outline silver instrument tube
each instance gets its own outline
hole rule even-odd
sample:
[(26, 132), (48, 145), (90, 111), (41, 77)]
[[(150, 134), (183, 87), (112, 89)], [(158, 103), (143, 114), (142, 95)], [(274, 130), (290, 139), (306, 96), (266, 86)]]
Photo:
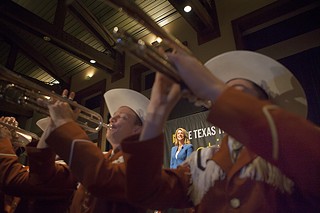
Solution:
[(1, 121), (0, 120), (0, 125), (7, 127), (9, 130), (13, 130), (17, 133), (19, 134), (20, 133), (23, 135), (27, 135), (36, 140), (39, 140), (39, 136), (34, 133), (31, 132), (26, 130), (19, 127), (14, 126)]
[(80, 113), (76, 121), (85, 131), (92, 132), (94, 133), (100, 131), (102, 127), (106, 128), (110, 128), (110, 125), (103, 123), (103, 119), (100, 114), (81, 105), (73, 101), (56, 94), (45, 88), (26, 79), (1, 65), (0, 66), (0, 99), (11, 103), (18, 104), (25, 107), (32, 109), (46, 115), (50, 115), (47, 107), (43, 107), (36, 103), (38, 98), (47, 99), (53, 99), (58, 100), (69, 103), (73, 108), (76, 108), (80, 110)]

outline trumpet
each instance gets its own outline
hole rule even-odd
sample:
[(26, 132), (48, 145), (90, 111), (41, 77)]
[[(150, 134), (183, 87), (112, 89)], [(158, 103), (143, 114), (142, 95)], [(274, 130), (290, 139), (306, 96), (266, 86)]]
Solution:
[(0, 99), (1, 99), (10, 103), (18, 104), (24, 107), (32, 109), (41, 113), (49, 116), (49, 111), (47, 107), (40, 106), (37, 102), (37, 99), (40, 98), (48, 101), (52, 99), (67, 102), (71, 107), (76, 108), (80, 110), (79, 116), (78, 116), (76, 121), (84, 130), (88, 132), (95, 133), (99, 131), (103, 128), (112, 128), (111, 124), (105, 124), (101, 115), (100, 114), (81, 105), (73, 101), (56, 94), (45, 88), (28, 80), (8, 69), (0, 65)]
[[(191, 102), (198, 106), (203, 106), (207, 108), (211, 107), (211, 101), (201, 99), (195, 96), (185, 84), (182, 80), (177, 71), (176, 67), (169, 61), (164, 53), (159, 51), (159, 49), (151, 45), (146, 43), (140, 39), (138, 40), (125, 31), (115, 27), (113, 30), (114, 39), (118, 48), (141, 60), (146, 66), (152, 70), (160, 72), (170, 78), (177, 83), (179, 83), (184, 90), (183, 97), (187, 98)], [(107, 4), (115, 8), (119, 8), (139, 23), (144, 26), (152, 33), (158, 37), (160, 37), (165, 44), (171, 49), (182, 49), (186, 54), (193, 55), (191, 51), (176, 38), (162, 28), (149, 16), (137, 5), (133, 1), (123, 0), (104, 0)]]
[[(31, 142), (32, 139), (39, 140), (39, 138), (36, 134), (26, 130), (19, 127), (8, 124), (4, 122), (0, 121), (0, 125), (7, 127), (10, 130), (12, 130), (16, 132), (16, 133), (26, 139), (25, 140), (17, 141), (23, 146), (28, 144), (26, 143)], [(28, 142), (26, 142), (27, 140)]]

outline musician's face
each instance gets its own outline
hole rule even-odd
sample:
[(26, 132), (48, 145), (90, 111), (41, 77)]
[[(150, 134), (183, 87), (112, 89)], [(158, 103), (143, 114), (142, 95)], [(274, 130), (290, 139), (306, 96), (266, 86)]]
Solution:
[(134, 134), (136, 134), (140, 132), (142, 128), (142, 126), (136, 124), (137, 119), (137, 115), (136, 114), (131, 108), (124, 106), (122, 106), (115, 112), (109, 120), (110, 124), (112, 125), (112, 129), (107, 129), (107, 133), (106, 136), (109, 142), (112, 144), (113, 148), (116, 148), (121, 143), (123, 139)]

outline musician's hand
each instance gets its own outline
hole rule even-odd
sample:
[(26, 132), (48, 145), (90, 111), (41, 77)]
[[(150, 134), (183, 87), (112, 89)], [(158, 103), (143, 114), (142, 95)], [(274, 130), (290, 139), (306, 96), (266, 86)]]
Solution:
[[(19, 137), (18, 136), (14, 128), (11, 129), (5, 126), (0, 124), (0, 138), (7, 138), (11, 140), (15, 140)], [(0, 116), (0, 121), (3, 123), (7, 124), (13, 127), (18, 127), (18, 123), (15, 119), (14, 117), (6, 117), (2, 116), (1, 118)]]
[(54, 125), (56, 128), (64, 124), (69, 122), (74, 121), (75, 114), (74, 113), (70, 106), (67, 102), (63, 102), (59, 100), (58, 100), (51, 104), (50, 102), (47, 106), (49, 106), (48, 107), (51, 119), (53, 121)]
[(226, 87), (225, 83), (214, 76), (200, 61), (193, 57), (185, 53), (181, 50), (178, 50), (171, 53), (167, 53), (168, 59), (174, 63), (178, 71), (180, 76), (184, 82), (192, 92), (194, 94), (199, 98), (206, 100), (210, 100), (214, 101), (221, 93)]
[(155, 137), (163, 131), (164, 125), (169, 116), (170, 113), (176, 104), (180, 100), (181, 94), (180, 89), (180, 85), (174, 82), (170, 79), (157, 71), (155, 81), (153, 85), (151, 94), (150, 103), (147, 110), (147, 115), (140, 138), (140, 140), (146, 140), (150, 138)]
[[(58, 100), (52, 100), (50, 101), (45, 103), (48, 108), (50, 116), (50, 119), (48, 125), (44, 131), (37, 145), (37, 148), (41, 149), (49, 147), (46, 143), (46, 140), (51, 133), (53, 131), (57, 128), (65, 124), (74, 120), (74, 113), (70, 106), (67, 102), (65, 102)], [(41, 100), (38, 100), (39, 103), (42, 103)]]
[[(6, 138), (10, 140), (12, 139), (12, 137), (11, 133), (7, 127), (0, 124), (0, 139), (4, 139)], [(0, 120), (3, 121), (1, 120), (5, 117), (1, 117)]]
[(155, 81), (153, 85), (151, 94), (150, 103), (147, 110), (148, 113), (157, 113), (161, 115), (165, 120), (167, 119), (171, 111), (176, 104), (180, 99), (181, 95), (180, 90), (180, 85), (179, 85), (164, 75), (159, 72), (156, 73)]
[(6, 117), (2, 116), (0, 119), (0, 121), (14, 127), (18, 127), (18, 123), (14, 117)]
[[(148, 107), (148, 113), (157, 113), (162, 116), (165, 121), (166, 121), (171, 111), (178, 101), (180, 100), (181, 96), (181, 90), (180, 85), (175, 82), (171, 79), (165, 75), (159, 72), (156, 73), (155, 81), (153, 85), (151, 94), (150, 103)], [(164, 49), (160, 47), (159, 52), (163, 54), (166, 54)]]
[(64, 98), (68, 98), (69, 100), (73, 100), (75, 96), (75, 93), (73, 92), (68, 93), (70, 92), (66, 89), (64, 89), (62, 93), (62, 97)]
[[(76, 120), (78, 115), (80, 112), (78, 109), (72, 110), (71, 106), (66, 102), (62, 100), (57, 100), (53, 98), (48, 99), (50, 100), (41, 99), (37, 99), (38, 104), (40, 105), (48, 108), (51, 119), (53, 123), (53, 127), (57, 128), (58, 127), (68, 122)], [(71, 92), (68, 98), (68, 90), (64, 89), (66, 90), (63, 90), (62, 97), (71, 100), (75, 97), (75, 93)]]
[[(75, 96), (75, 92), (72, 92), (68, 93), (70, 92), (66, 89), (64, 89), (62, 95), (63, 98), (67, 98), (75, 103), (77, 102), (75, 101), (73, 101)], [(80, 109), (76, 108), (73, 108), (74, 116), (74, 120), (77, 120), (77, 118), (80, 112)]]

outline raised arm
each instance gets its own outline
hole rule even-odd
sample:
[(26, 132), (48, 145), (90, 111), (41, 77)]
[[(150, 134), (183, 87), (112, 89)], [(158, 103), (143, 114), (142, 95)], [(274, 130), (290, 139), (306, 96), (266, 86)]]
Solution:
[[(43, 199), (44, 195), (48, 199), (61, 197), (65, 197), (66, 199), (71, 196), (76, 186), (76, 181), (70, 173), (66, 172), (68, 168), (62, 165), (55, 165), (55, 153), (53, 153), (51, 149), (39, 149), (35, 148), (36, 142), (28, 144), (26, 148), (29, 161), (27, 167), (18, 162), (18, 158), (12, 145), (12, 140), (15, 140), (15, 136), (2, 135), (6, 128), (0, 127), (1, 135), (0, 133), (0, 178), (1, 188), (5, 193), (17, 196), (31, 196)], [(9, 133), (11, 135), (16, 133), (13, 132)]]
[(183, 208), (192, 206), (192, 205), (187, 195), (189, 183), (189, 176), (184, 176), (190, 169), (187, 167), (182, 167), (178, 170), (162, 170), (163, 166), (163, 154), (164, 150), (163, 137), (163, 133), (164, 125), (172, 109), (180, 98), (180, 86), (176, 84), (161, 74), (157, 72), (154, 86), (152, 87), (151, 100), (148, 110), (147, 118), (144, 124), (142, 133), (139, 140), (132, 141), (130, 138), (122, 143), (126, 165), (127, 173), (127, 195), (130, 200), (146, 207), (156, 209), (168, 208), (169, 207)]
[(101, 150), (91, 141), (86, 133), (75, 121), (75, 113), (66, 102), (58, 101), (46, 104), (49, 109), (51, 120), (49, 125), (43, 134), (46, 136), (44, 140), (49, 147), (53, 149), (69, 166), (72, 173), (90, 193), (96, 196), (103, 196), (104, 198), (122, 201), (125, 201), (125, 168), (123, 163), (119, 161), (113, 162), (113, 160), (105, 157)]
[(319, 187), (320, 189), (320, 151), (320, 145), (319, 141), (320, 137), (320, 128), (303, 118), (288, 112), (265, 101), (260, 101), (248, 95), (233, 89), (230, 89), (224, 92), (222, 96), (218, 98), (209, 115), (208, 120), (215, 125), (227, 132), (250, 149), (276, 166), (295, 182), (295, 183), (307, 196), (320, 198)]
[[(162, 170), (163, 162), (163, 150), (164, 146), (162, 136), (165, 124), (171, 111), (181, 96), (180, 85), (176, 84), (160, 73), (157, 73), (154, 85), (153, 85), (147, 118), (140, 137), (140, 142), (124, 142), (122, 146), (125, 153), (125, 158), (127, 173), (127, 195), (129, 199), (141, 205), (145, 205), (150, 208), (167, 208), (171, 207), (182, 208), (193, 206), (189, 197), (189, 187), (191, 184), (189, 166), (181, 166), (176, 170)], [(225, 88), (223, 82), (211, 75), (195, 58), (170, 52), (167, 56), (172, 60), (183, 63), (176, 63), (178, 69), (193, 69), (196, 76), (198, 72), (205, 72), (195, 84), (198, 84), (190, 88), (194, 94), (199, 93), (197, 97), (207, 100), (214, 100)], [(190, 77), (187, 81), (194, 81)], [(183, 57), (189, 57), (187, 61)], [(203, 88), (198, 86), (203, 84)], [(142, 158), (140, 153), (144, 153)]]
[[(265, 101), (261, 101), (236, 89), (230, 88), (217, 78), (204, 66), (194, 58), (178, 53), (171, 53), (167, 56), (173, 61), (178, 69), (179, 74), (194, 94), (203, 99), (209, 100), (213, 103), (208, 120), (225, 131), (248, 148), (275, 165), (291, 179), (302, 192), (305, 198), (314, 204), (320, 199), (319, 189), (320, 185), (320, 159), (319, 144), (320, 132), (319, 128), (303, 118), (288, 112)], [(188, 168), (183, 167), (170, 171), (160, 169), (164, 158), (154, 147), (161, 148), (159, 140), (166, 118), (172, 108), (169, 103), (162, 105), (158, 103), (164, 103), (161, 95), (165, 95), (164, 91), (160, 90), (162, 82), (156, 78), (151, 97), (150, 112), (151, 117), (148, 121), (140, 138), (140, 143), (132, 144), (126, 143), (123, 150), (127, 153), (125, 159), (128, 173), (127, 177), (128, 193), (129, 198), (138, 203), (149, 205), (154, 204), (164, 207), (171, 207), (179, 202), (179, 198), (170, 196), (171, 189), (177, 190), (182, 201), (187, 196), (185, 180), (188, 176)], [(164, 186), (168, 186), (167, 191), (160, 189)], [(180, 185), (180, 190), (175, 186)], [(145, 162), (146, 157), (149, 163)], [(140, 153), (144, 153), (143, 158)], [(144, 193), (136, 192), (139, 190)]]
[(308, 198), (315, 197), (320, 199), (320, 193), (316, 189), (320, 189), (320, 154), (319, 150), (320, 146), (319, 140), (320, 136), (320, 129), (304, 118), (289, 112), (274, 105), (269, 102), (261, 101), (256, 98), (231, 88), (229, 88), (222, 82), (214, 76), (215, 70), (209, 71), (207, 68), (188, 56), (183, 56), (183, 54), (169, 54), (169, 58), (175, 63), (183, 80), (194, 93), (200, 97), (211, 100), (213, 104), (208, 120), (216, 126), (222, 129), (237, 140), (256, 153), (276, 166), (295, 182), (299, 189), (303, 191)]

